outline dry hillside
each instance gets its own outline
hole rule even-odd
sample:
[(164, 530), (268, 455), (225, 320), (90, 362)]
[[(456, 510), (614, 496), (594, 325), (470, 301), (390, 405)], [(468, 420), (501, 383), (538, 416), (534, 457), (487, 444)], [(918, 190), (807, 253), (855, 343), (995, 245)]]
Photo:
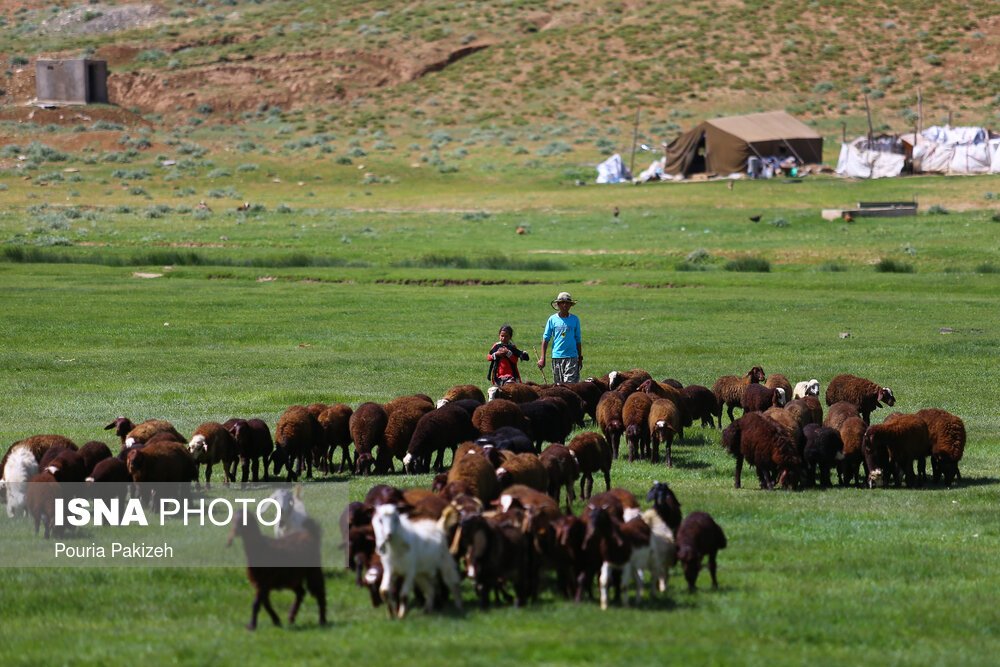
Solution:
[(1000, 97), (1000, 5), (993, 0), (812, 0), (693, 0), (687, 3), (591, 0), (463, 2), (360, 0), (301, 1), (252, 0), (72, 3), (0, 0), (0, 30), (8, 63), (0, 103), (10, 106), (26, 102), (34, 96), (33, 60), (38, 57), (86, 55), (109, 60), (111, 99), (123, 108), (180, 119), (201, 108), (237, 121), (242, 113), (269, 106), (333, 115), (347, 123), (387, 125), (430, 117), (446, 123), (545, 123), (559, 114), (595, 122), (602, 117), (624, 118), (640, 107), (669, 130), (693, 117), (782, 107), (816, 121), (863, 113), (863, 93), (871, 98), (879, 121), (901, 130), (913, 124), (918, 89), (922, 91), (925, 117), (935, 122), (955, 113), (957, 122), (997, 124)]

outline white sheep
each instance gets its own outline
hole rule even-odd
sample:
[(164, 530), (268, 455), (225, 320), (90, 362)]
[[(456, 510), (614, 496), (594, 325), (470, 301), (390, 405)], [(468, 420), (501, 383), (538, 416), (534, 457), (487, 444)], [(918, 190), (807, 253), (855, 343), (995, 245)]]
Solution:
[(298, 484), (294, 489), (282, 488), (273, 492), (270, 497), (277, 502), (280, 508), (280, 519), (274, 527), (275, 538), (280, 538), (289, 533), (303, 529), (307, 514), (301, 496), (302, 487)]
[(646, 567), (651, 576), (650, 582), (656, 581), (659, 592), (666, 593), (669, 570), (677, 563), (677, 548), (674, 534), (655, 509), (648, 509), (642, 515), (643, 520), (649, 525), (651, 530), (650, 545)]
[[(379, 589), (380, 594), (386, 604), (391, 617), (405, 618), (407, 601), (415, 585), (420, 588), (426, 602), (425, 608), (428, 613), (433, 610), (438, 574), (449, 589), (456, 608), (461, 609), (460, 580), (455, 562), (450, 553), (444, 529), (440, 521), (426, 519), (411, 521), (409, 517), (401, 514), (396, 506), (390, 503), (377, 506), (372, 520), (377, 550), (382, 560), (383, 574)], [(398, 601), (395, 605), (390, 594), (393, 580), (402, 578)]]
[(809, 379), (811, 380), (798, 382), (795, 386), (793, 392), (793, 400), (803, 398), (806, 396), (819, 396), (820, 386), (818, 379)]
[(3, 471), (3, 483), (6, 491), (7, 501), (7, 517), (14, 518), (18, 512), (26, 513), (25, 496), (28, 480), (39, 472), (39, 466), (31, 450), (26, 447), (17, 447), (10, 453)]

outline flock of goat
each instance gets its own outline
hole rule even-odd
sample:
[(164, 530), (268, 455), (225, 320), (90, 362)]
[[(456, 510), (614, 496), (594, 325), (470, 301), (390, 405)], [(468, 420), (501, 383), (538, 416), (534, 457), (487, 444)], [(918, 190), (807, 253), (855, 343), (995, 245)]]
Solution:
[[(355, 571), (357, 584), (370, 589), (373, 604), (386, 603), (391, 615), (402, 617), (414, 592), (430, 610), (441, 591), (460, 607), (458, 564), (462, 562), (483, 607), (493, 598), (523, 604), (538, 596), (541, 571), (554, 570), (559, 593), (576, 600), (591, 594), (592, 580), (598, 576), (602, 609), (612, 592), (619, 599), (622, 584), (634, 583), (638, 600), (646, 581), (664, 592), (668, 570), (679, 560), (692, 592), (704, 557), (716, 586), (716, 553), (727, 545), (723, 531), (708, 514), (696, 512), (682, 518), (679, 502), (666, 484), (655, 482), (647, 497), (653, 507), (643, 512), (634, 494), (611, 485), (611, 463), (619, 455), (659, 463), (662, 446), (667, 468), (673, 465), (672, 444), (695, 422), (721, 428), (724, 408), (732, 423), (722, 431), (722, 446), (736, 459), (735, 484), (739, 489), (744, 461), (755, 468), (762, 488), (828, 485), (834, 469), (841, 485), (922, 484), (926, 479), (925, 460), (930, 457), (934, 481), (953, 482), (966, 444), (963, 420), (939, 408), (889, 416), (882, 424), (869, 425), (871, 411), (896, 402), (891, 390), (859, 377), (841, 374), (828, 383), (824, 418), (816, 379), (791, 385), (785, 377), (755, 367), (743, 376), (723, 376), (710, 388), (656, 380), (639, 368), (565, 385), (508, 384), (490, 389), (488, 399), (476, 385), (453, 386), (437, 404), (424, 394), (399, 397), (385, 404), (292, 406), (280, 416), (273, 434), (262, 419), (205, 422), (188, 441), (168, 421), (150, 420), (137, 425), (122, 416), (107, 425), (122, 441), (117, 457), (105, 443), (93, 441), (79, 448), (65, 436), (37, 435), (13, 444), (0, 463), (9, 517), (26, 512), (51, 535), (53, 497), (60, 482), (128, 482), (143, 493), (144, 483), (175, 483), (180, 491), (199, 479), (199, 464), (209, 485), (214, 465), (221, 464), (225, 483), (281, 476), (290, 481), (319, 471), (389, 474), (399, 462), (407, 472), (437, 470), (432, 489), (400, 489), (380, 484), (347, 508), (341, 522), (347, 550), (347, 567)], [(319, 561), (319, 532), (299, 502), (297, 528), (270, 539), (251, 521), (233, 526), (246, 548), (249, 578), (256, 590), (251, 629), (262, 606), (277, 625), (278, 619), (269, 601), (270, 589), (291, 588), (297, 596), (289, 618), (293, 621), (307, 589), (320, 601), (320, 620), (325, 623), (325, 595)], [(308, 554), (309, 567), (262, 567), (265, 554)], [(588, 417), (598, 428), (566, 439)], [(585, 506), (578, 516), (571, 513), (577, 484)], [(605, 493), (592, 494), (594, 474), (604, 475)], [(453, 454), (450, 469), (443, 465), (448, 450)], [(732, 409), (742, 408), (743, 416), (735, 420)], [(566, 514), (559, 508), (564, 489)]]

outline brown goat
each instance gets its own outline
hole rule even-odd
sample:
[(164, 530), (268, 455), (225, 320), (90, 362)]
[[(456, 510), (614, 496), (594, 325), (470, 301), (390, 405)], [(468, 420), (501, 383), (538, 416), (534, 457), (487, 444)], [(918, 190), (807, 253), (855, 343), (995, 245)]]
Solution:
[(652, 453), (651, 460), (653, 464), (659, 463), (659, 449), (662, 442), (665, 446), (666, 467), (672, 467), (672, 444), (674, 436), (683, 433), (680, 410), (672, 400), (663, 398), (653, 401), (648, 414), (648, 428), (650, 435)]
[(624, 398), (618, 392), (608, 391), (603, 394), (598, 403), (596, 413), (596, 421), (605, 438), (611, 446), (614, 458), (617, 459), (619, 455), (620, 440), (625, 430), (623, 419), (623, 412)]
[(725, 405), (731, 424), (734, 420), (733, 413), (734, 408), (743, 408), (743, 396), (745, 388), (750, 384), (764, 382), (766, 377), (761, 367), (755, 366), (742, 377), (731, 375), (719, 377), (711, 389), (720, 406)]
[(862, 417), (866, 423), (870, 423), (870, 413), (883, 405), (894, 406), (896, 401), (892, 391), (887, 387), (882, 387), (867, 379), (848, 374), (841, 374), (832, 379), (828, 385), (825, 397), (826, 403), (829, 407), (840, 401), (847, 401), (857, 405)]
[(625, 429), (625, 437), (629, 448), (628, 461), (633, 462), (637, 457), (646, 458), (649, 447), (650, 437), (648, 422), (649, 413), (653, 400), (651, 396), (643, 392), (636, 392), (628, 396), (623, 406), (622, 416)]
[(704, 512), (693, 512), (684, 518), (677, 532), (678, 560), (681, 561), (690, 594), (694, 592), (703, 557), (708, 556), (708, 565), (711, 576), (713, 589), (718, 589), (717, 572), (717, 552), (727, 547), (727, 540), (723, 531), (710, 515)]
[(931, 457), (933, 480), (936, 485), (942, 475), (945, 486), (949, 486), (955, 478), (961, 479), (958, 463), (963, 457), (966, 440), (966, 430), (963, 421), (957, 416), (944, 410), (935, 408), (928, 408), (917, 411), (916, 415), (926, 423), (931, 443)]
[(581, 499), (588, 499), (592, 495), (593, 483), (593, 473), (599, 471), (603, 472), (607, 490), (610, 489), (611, 478), (610, 473), (612, 460), (610, 447), (604, 437), (594, 432), (586, 432), (576, 435), (568, 445), (579, 465), (581, 478), (580, 477)]

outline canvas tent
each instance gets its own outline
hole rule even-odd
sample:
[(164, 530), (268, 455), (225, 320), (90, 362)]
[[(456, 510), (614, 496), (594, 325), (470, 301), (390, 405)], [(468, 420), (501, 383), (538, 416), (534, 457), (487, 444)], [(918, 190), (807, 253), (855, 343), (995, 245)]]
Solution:
[(987, 129), (979, 127), (961, 127), (936, 126), (925, 129), (918, 137), (913, 134), (904, 135), (900, 138), (908, 147), (912, 156), (914, 171), (922, 173), (971, 174), (1000, 173), (1000, 138), (993, 135)]
[(780, 159), (794, 157), (799, 164), (821, 163), (822, 159), (822, 138), (816, 131), (782, 110), (748, 115), (709, 119), (681, 135), (666, 147), (664, 172), (673, 176), (706, 172), (724, 176), (736, 173), (745, 173), (749, 157), (765, 158), (776, 157)]

